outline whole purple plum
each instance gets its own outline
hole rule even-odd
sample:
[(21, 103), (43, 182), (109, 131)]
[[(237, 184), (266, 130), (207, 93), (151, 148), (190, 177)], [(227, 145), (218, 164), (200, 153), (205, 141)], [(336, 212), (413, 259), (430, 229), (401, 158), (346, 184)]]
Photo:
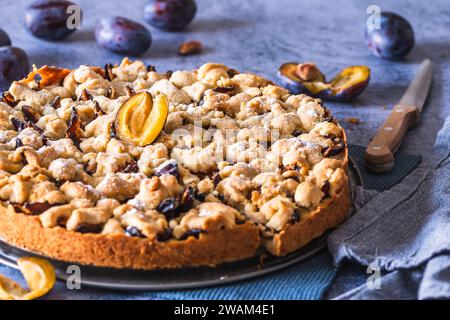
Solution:
[(375, 26), (366, 26), (366, 30), (365, 35), (368, 46), (376, 56), (391, 60), (402, 60), (412, 49), (415, 42), (414, 33), (411, 25), (406, 19), (394, 13), (388, 12), (382, 12), (380, 19), (380, 28), (376, 28)]
[(3, 46), (5, 47), (0, 47), (0, 91), (7, 90), (10, 85), (12, 81), (21, 79), (25, 77), (28, 73), (30, 69), (30, 66), (27, 54), (20, 48), (8, 46)]
[(179, 31), (185, 28), (193, 19), (197, 10), (197, 6), (195, 0), (150, 0), (145, 6), (145, 20), (151, 25), (157, 28), (169, 31)]
[(25, 24), (30, 33), (37, 37), (45, 40), (54, 41), (60, 40), (65, 38), (71, 34), (77, 29), (73, 28), (69, 28), (67, 22), (71, 15), (72, 14), (67, 12), (68, 7), (76, 4), (69, 1), (61, 0), (35, 0), (27, 8), (25, 12)]
[(123, 17), (113, 17), (111, 18), (101, 19), (98, 23), (95, 32), (96, 39), (98, 44), (107, 49), (120, 54), (131, 55), (135, 56), (142, 55), (150, 47), (152, 40), (151, 34), (147, 28), (138, 23)]
[(11, 45), (11, 41), (7, 33), (2, 29), (0, 29), (0, 47), (5, 46), (9, 46)]

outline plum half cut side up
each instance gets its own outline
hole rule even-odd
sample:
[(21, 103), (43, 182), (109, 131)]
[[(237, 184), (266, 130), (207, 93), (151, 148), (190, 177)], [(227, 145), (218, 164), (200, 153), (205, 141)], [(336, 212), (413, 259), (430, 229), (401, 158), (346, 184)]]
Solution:
[(341, 71), (329, 84), (329, 89), (322, 93), (330, 100), (341, 102), (348, 102), (353, 100), (363, 92), (368, 85), (370, 80), (370, 69), (366, 66), (351, 66)]
[(140, 146), (145, 146), (150, 144), (158, 137), (164, 126), (168, 115), (168, 102), (166, 96), (162, 94), (157, 95), (154, 102), (150, 93), (144, 91), (133, 95), (127, 100), (124, 103), (119, 109), (116, 116), (114, 125), (117, 136), (122, 140)]

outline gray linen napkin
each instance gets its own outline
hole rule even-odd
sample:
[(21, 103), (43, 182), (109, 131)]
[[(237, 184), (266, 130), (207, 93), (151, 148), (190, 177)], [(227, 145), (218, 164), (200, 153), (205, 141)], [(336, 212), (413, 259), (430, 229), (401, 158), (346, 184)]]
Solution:
[(401, 299), (416, 298), (421, 299), (450, 298), (450, 160), (449, 156), (450, 146), (450, 117), (438, 134), (435, 145), (435, 156), (424, 162), (399, 184), (388, 190), (381, 193), (361, 189), (357, 190), (355, 200), (357, 211), (348, 221), (330, 235), (327, 243), (337, 265), (348, 259), (363, 265), (382, 269), (381, 289), (371, 289), (365, 284), (334, 298), (339, 299)]

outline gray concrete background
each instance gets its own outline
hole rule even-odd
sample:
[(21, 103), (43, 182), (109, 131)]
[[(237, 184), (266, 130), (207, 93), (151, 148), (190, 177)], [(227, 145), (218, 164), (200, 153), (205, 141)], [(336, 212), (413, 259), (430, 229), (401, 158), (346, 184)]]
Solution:
[[(359, 64), (368, 65), (372, 71), (371, 83), (362, 96), (350, 104), (327, 103), (339, 120), (351, 116), (359, 117), (364, 123), (354, 125), (342, 122), (351, 143), (366, 145), (389, 112), (390, 108), (400, 99), (422, 59), (429, 58), (434, 62), (434, 83), (420, 126), (410, 131), (400, 151), (424, 156), (425, 161), (430, 153), (435, 137), (445, 118), (450, 115), (450, 92), (449, 88), (450, 68), (450, 0), (419, 1), (339, 0), (332, 1), (296, 0), (197, 0), (198, 12), (194, 21), (185, 31), (177, 33), (163, 32), (148, 26), (153, 36), (153, 44), (147, 53), (141, 58), (147, 63), (155, 65), (159, 70), (193, 69), (206, 62), (222, 62), (241, 71), (255, 72), (276, 81), (276, 70), (281, 63), (289, 61), (315, 61), (329, 78), (346, 66)], [(119, 62), (122, 57), (104, 50), (96, 44), (93, 32), (96, 19), (116, 15), (121, 15), (145, 24), (143, 17), (144, 0), (111, 1), (103, 0), (73, 0), (83, 7), (84, 17), (81, 30), (61, 42), (46, 42), (33, 37), (27, 33), (23, 25), (23, 12), (30, 0), (1, 0), (0, 27), (8, 32), (14, 44), (26, 50), (32, 63), (39, 66), (45, 64), (69, 67), (75, 67), (80, 64), (103, 65), (107, 62)], [(373, 56), (366, 46), (364, 35), (367, 7), (371, 4), (379, 5), (383, 11), (393, 11), (402, 15), (409, 20), (415, 31), (417, 46), (404, 62), (390, 62)], [(201, 40), (206, 48), (200, 56), (178, 57), (177, 50), (179, 43), (190, 39)], [(350, 288), (354, 279), (355, 270), (344, 279)]]
[[(393, 104), (397, 102), (414, 74), (418, 64), (425, 57), (431, 58), (434, 63), (434, 83), (431, 95), (420, 126), (409, 133), (402, 150), (409, 153), (427, 155), (431, 149), (437, 130), (441, 127), (444, 118), (450, 114), (450, 91), (448, 87), (450, 72), (450, 0), (418, 1), (374, 1), (254, 0), (198, 0), (198, 14), (186, 31), (175, 33), (163, 32), (148, 26), (153, 36), (153, 46), (140, 58), (162, 70), (191, 69), (209, 61), (222, 62), (243, 71), (256, 72), (275, 81), (277, 67), (285, 61), (315, 61), (330, 79), (340, 69), (349, 65), (360, 64), (368, 65), (372, 71), (371, 83), (364, 94), (351, 104), (327, 103), (339, 119), (354, 115), (364, 122), (358, 125), (343, 123), (347, 130), (350, 142), (365, 145), (388, 114)], [(46, 42), (29, 35), (23, 25), (23, 13), (30, 0), (2, 0), (0, 26), (10, 34), (13, 44), (26, 50), (32, 63), (39, 66), (45, 64), (72, 67), (82, 64), (103, 65), (107, 62), (119, 62), (122, 56), (103, 50), (95, 42), (93, 31), (98, 18), (116, 15), (121, 15), (145, 24), (143, 13), (144, 0), (112, 1), (72, 0), (82, 6), (84, 17), (81, 30), (60, 42)], [(374, 57), (367, 48), (364, 38), (366, 11), (369, 4), (378, 4), (382, 10), (396, 12), (407, 18), (413, 26), (416, 34), (416, 47), (404, 62), (391, 62)], [(177, 53), (178, 44), (189, 39), (201, 40), (206, 48), (202, 55), (180, 58)]]

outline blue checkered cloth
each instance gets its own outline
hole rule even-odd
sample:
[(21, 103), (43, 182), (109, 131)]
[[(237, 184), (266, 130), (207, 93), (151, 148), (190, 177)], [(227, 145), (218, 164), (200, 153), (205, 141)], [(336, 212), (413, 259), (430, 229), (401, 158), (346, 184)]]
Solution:
[(355, 288), (337, 295), (335, 299), (431, 299), (450, 298), (450, 131), (450, 116), (437, 135), (433, 153), (415, 170), (400, 183), (388, 190), (380, 193), (357, 190), (356, 204), (361, 206), (356, 214), (333, 232), (328, 239), (329, 248), (337, 265), (347, 261), (352, 261), (363, 266), (370, 266), (372, 270), (379, 269), (382, 273), (380, 280), (381, 286), (377, 289), (372, 289), (364, 283)]

